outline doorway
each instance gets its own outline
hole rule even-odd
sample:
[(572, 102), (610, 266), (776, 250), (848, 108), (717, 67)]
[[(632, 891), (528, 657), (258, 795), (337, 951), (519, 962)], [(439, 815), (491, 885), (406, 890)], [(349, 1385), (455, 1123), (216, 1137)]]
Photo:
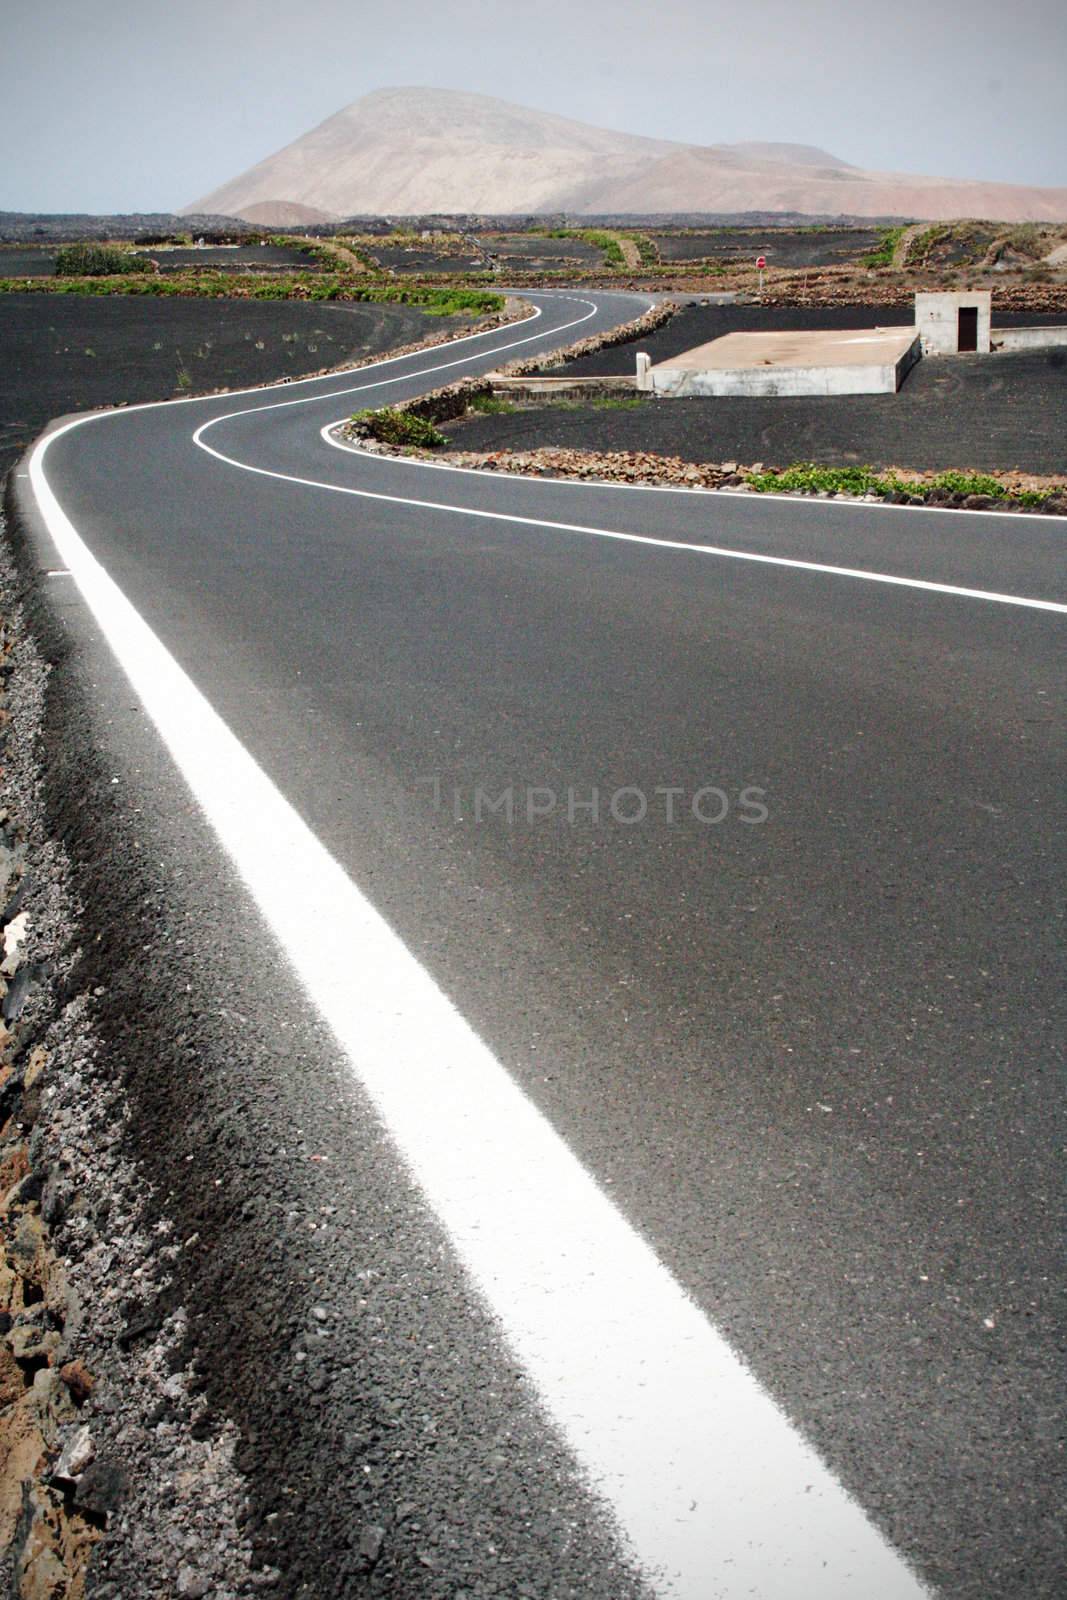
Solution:
[(958, 339), (957, 348), (960, 353), (976, 352), (978, 347), (978, 307), (962, 307), (958, 308)]

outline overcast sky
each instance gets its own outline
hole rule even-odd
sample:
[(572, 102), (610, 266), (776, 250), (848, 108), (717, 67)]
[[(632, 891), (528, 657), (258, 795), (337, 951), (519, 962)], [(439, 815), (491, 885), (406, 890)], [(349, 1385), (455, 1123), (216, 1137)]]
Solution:
[(3, 160), (0, 166), (0, 209), (47, 211), (173, 210), (226, 181), (366, 92), (385, 86), (421, 84), (481, 92), (626, 131), (699, 143), (762, 139), (816, 144), (857, 165), (884, 170), (1067, 186), (1067, 7), (1062, 0), (970, 0), (640, 0), (373, 0), (11, 0), (3, 22)]

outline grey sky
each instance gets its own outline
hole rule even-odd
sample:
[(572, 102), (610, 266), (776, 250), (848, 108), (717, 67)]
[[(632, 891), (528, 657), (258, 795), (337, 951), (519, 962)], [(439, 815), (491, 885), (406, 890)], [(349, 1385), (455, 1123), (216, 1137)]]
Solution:
[(171, 210), (211, 190), (366, 92), (383, 86), (420, 84), (477, 91), (627, 131), (702, 143), (761, 138), (817, 144), (858, 165), (892, 171), (1067, 185), (1067, 9), (1062, 0), (972, 0), (810, 0), (528, 0), (515, 7), (499, 0), (190, 0), (39, 0), (31, 5), (8, 0), (4, 26), (4, 159), (0, 175), (0, 209), (55, 211)]

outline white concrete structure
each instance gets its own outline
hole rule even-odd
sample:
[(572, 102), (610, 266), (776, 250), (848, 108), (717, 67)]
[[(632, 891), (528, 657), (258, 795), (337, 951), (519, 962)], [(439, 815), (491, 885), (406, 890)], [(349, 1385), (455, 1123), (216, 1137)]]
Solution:
[(991, 334), (991, 347), (994, 352), (1063, 347), (1067, 345), (1067, 326), (1034, 326), (1015, 328), (993, 328)]
[(780, 396), (894, 393), (921, 351), (915, 328), (860, 330), (745, 332), (732, 333), (644, 370), (638, 357), (638, 387), (647, 387), (660, 396)]
[(989, 353), (991, 324), (991, 290), (961, 292), (915, 293), (915, 326), (922, 340), (922, 354)]

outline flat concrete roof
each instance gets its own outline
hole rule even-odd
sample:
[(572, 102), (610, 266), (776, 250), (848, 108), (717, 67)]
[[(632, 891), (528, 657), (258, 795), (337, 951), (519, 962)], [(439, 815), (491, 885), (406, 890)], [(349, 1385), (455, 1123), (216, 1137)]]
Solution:
[(751, 332), (734, 332), (658, 363), (653, 370), (673, 368), (697, 371), (733, 370), (777, 366), (796, 368), (861, 365), (869, 366), (894, 364), (904, 356), (916, 338), (915, 326), (882, 329)]

